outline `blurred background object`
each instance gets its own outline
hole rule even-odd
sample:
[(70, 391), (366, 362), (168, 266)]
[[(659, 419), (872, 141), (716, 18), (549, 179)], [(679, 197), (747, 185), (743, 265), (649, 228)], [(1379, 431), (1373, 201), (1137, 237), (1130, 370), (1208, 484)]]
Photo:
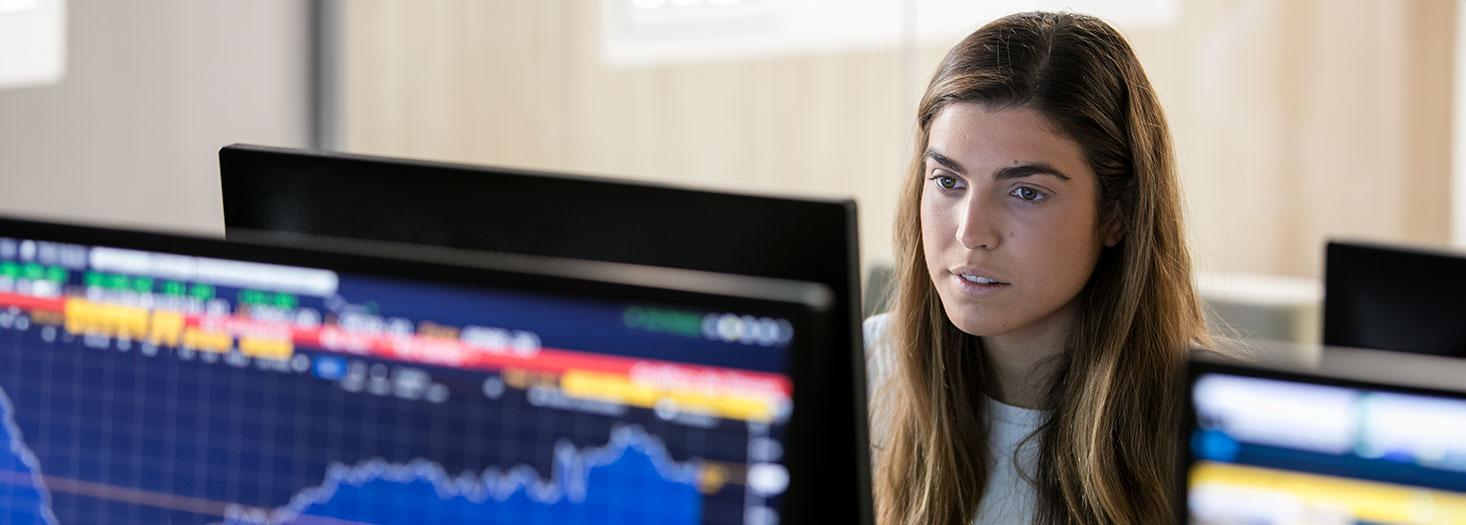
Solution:
[[(857, 199), (860, 207), (862, 263), (868, 276), (889, 265), (895, 194), (910, 159), (914, 108), (936, 64), (955, 41), (997, 15), (1033, 9), (1072, 9), (1108, 19), (1128, 35), (1168, 111), (1183, 181), (1194, 257), (1212, 310), (1253, 336), (1315, 341), (1324, 240), (1334, 236), (1429, 245), (1466, 241), (1466, 106), (1465, 7), (1459, 0), (1009, 0), (979, 3), (950, 0), (589, 0), (411, 2), (398, 0), (230, 1), (146, 0), (121, 4), (96, 0), (67, 3), (67, 74), (54, 86), (0, 90), (0, 212), (221, 232), (215, 152), (226, 143), (247, 142), (612, 176), (718, 189)], [(1233, 315), (1261, 304), (1273, 314)], [(1302, 324), (1265, 327), (1251, 318)]]
[(59, 81), (65, 70), (65, 20), (66, 0), (8, 0), (0, 3), (0, 88), (53, 84)]
[[(0, 213), (116, 225), (132, 225), (223, 235), (216, 150), (237, 140), (305, 146), (310, 138), (310, 11), (297, 0), (263, 0), (200, 2), (184, 0), (141, 0), (137, 1), (75, 0), (65, 3), (65, 77), (55, 84), (0, 89)], [(27, 13), (0, 13), (0, 22)]]

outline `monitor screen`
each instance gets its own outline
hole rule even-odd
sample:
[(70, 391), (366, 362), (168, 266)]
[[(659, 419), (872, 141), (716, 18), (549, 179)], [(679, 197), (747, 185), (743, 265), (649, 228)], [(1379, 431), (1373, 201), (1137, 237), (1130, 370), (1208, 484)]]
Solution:
[(1400, 351), (1466, 358), (1466, 289), (1466, 256), (1401, 248), (1337, 242), (1330, 242), (1326, 252), (1323, 343), (1327, 345)]
[[(1191, 364), (1188, 410), (1183, 433), (1183, 510), (1177, 522), (1199, 524), (1466, 524), (1466, 393), (1386, 384), (1294, 371), (1284, 371), (1198, 361)], [(1375, 359), (1373, 367), (1388, 362)]]
[(860, 334), (859, 257), (855, 203), (851, 201), (747, 195), (584, 176), (234, 144), (220, 149), (220, 166), (226, 237), (249, 231), (293, 233), (441, 246), (463, 249), (606, 261), (813, 282), (825, 285), (835, 294), (828, 343), (838, 350), (826, 368), (854, 372), (828, 377), (831, 395), (857, 397), (853, 411), (828, 414), (826, 431), (855, 439), (828, 445), (843, 448), (848, 461), (821, 466), (842, 482), (828, 489), (840, 494), (855, 493), (858, 515), (830, 517), (843, 523), (871, 523), (864, 351)]
[(705, 274), (690, 276), (624, 265), (523, 259), (461, 266), (448, 258), (404, 260), (371, 254), (230, 242), (0, 220), (0, 509), (6, 523), (665, 523), (799, 523), (813, 510), (844, 504), (819, 499), (821, 485), (836, 481), (808, 466), (821, 464), (822, 446), (843, 436), (815, 435), (820, 411), (848, 409), (852, 399), (832, 400), (801, 355), (818, 355), (829, 293), (817, 285)]

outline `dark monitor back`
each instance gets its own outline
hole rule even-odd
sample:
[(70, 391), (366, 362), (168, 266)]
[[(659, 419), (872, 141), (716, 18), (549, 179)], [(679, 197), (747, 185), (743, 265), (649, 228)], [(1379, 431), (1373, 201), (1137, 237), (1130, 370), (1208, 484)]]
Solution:
[(842, 293), (853, 286), (858, 269), (855, 204), (849, 200), (819, 200), (745, 195), (532, 171), (238, 145), (219, 152), (226, 228), (301, 233), (640, 264), (820, 282)]
[(1330, 241), (1326, 251), (1323, 343), (1327, 345), (1390, 350), (1466, 358), (1466, 257), (1417, 250)]
[[(831, 395), (852, 395), (856, 412), (827, 429), (830, 434), (866, 440), (865, 368), (860, 335), (858, 236), (854, 201), (745, 195), (543, 172), (232, 144), (220, 150), (221, 181), (227, 237), (247, 230), (331, 236), (626, 263), (816, 282), (835, 292), (828, 344), (846, 350), (855, 374), (829, 379)], [(863, 450), (850, 454), (858, 486), (869, 487), (869, 461)], [(868, 487), (856, 503), (862, 523), (871, 523)]]

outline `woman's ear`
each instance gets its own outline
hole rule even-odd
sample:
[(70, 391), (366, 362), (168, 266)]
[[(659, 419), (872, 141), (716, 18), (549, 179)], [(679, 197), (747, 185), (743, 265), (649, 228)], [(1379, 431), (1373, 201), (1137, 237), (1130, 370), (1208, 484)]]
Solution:
[(1102, 227), (1104, 231), (1104, 235), (1103, 239), (1105, 247), (1112, 247), (1119, 243), (1123, 238), (1124, 232), (1124, 222), (1121, 218), (1119, 207), (1117, 206), (1111, 208), (1106, 214), (1106, 218)]

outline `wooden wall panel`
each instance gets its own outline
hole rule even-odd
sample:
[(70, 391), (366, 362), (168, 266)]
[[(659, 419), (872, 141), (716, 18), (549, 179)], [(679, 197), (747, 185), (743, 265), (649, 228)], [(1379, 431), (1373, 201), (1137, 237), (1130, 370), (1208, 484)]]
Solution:
[[(859, 201), (865, 262), (889, 260), (895, 189), (911, 150), (911, 121), (917, 97), (951, 41), (911, 44), (885, 49), (658, 67), (610, 68), (599, 59), (599, 2), (575, 0), (520, 2), (356, 0), (346, 5), (344, 145), (347, 150), (609, 175), (706, 187), (825, 196), (853, 196)], [(1305, 276), (1319, 276), (1323, 241), (1333, 235), (1433, 243), (1449, 239), (1451, 53), (1457, 2), (1450, 0), (1205, 0), (1184, 3), (1180, 18), (1170, 27), (1122, 27), (1142, 58), (1170, 116), (1182, 171), (1195, 254), (1201, 270)]]

